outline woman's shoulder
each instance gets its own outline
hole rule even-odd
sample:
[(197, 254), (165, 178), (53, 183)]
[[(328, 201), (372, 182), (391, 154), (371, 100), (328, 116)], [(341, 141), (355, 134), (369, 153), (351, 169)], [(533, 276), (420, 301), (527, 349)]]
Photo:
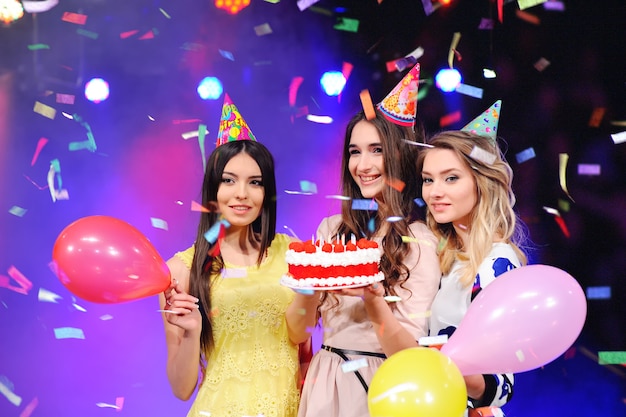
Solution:
[(420, 221), (415, 221), (409, 225), (409, 230), (413, 236), (418, 239), (425, 239), (434, 243), (436, 243), (437, 239), (434, 234), (430, 229), (424, 222)]
[(187, 268), (187, 269), (191, 269), (192, 264), (195, 251), (195, 245), (192, 246), (182, 251), (177, 252), (167, 261), (168, 265), (171, 264), (175, 266), (183, 266)]
[(318, 237), (321, 237), (325, 239), (330, 235), (337, 233), (338, 228), (342, 221), (342, 217), (341, 214), (335, 214), (330, 216), (329, 216), (322, 219), (317, 229), (317, 233)]

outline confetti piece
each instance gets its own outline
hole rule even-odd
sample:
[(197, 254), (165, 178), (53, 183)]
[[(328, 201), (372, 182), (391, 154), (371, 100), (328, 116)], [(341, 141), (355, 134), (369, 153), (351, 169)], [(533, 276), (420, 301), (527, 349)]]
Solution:
[(455, 32), (452, 39), (448, 54), (448, 62), (449, 68), (453, 68), (453, 61), (456, 54), (455, 53), (457, 49), (457, 47), (461, 37), (461, 33), (459, 32)]
[(199, 411), (199, 414), (202, 416), (207, 417), (211, 417), (211, 413), (207, 411)]
[(312, 5), (318, 2), (320, 0), (298, 0), (297, 3), (297, 5), (300, 11), (303, 11), (310, 7)]
[(314, 290), (312, 289), (295, 289), (295, 292), (306, 295), (312, 295), (314, 294)]
[(495, 161), (497, 157), (496, 155), (489, 152), (477, 146), (474, 146), (469, 156), (475, 160), (479, 161), (487, 165), (492, 165)]
[(391, 296), (387, 296), (383, 297), (384, 300), (389, 303), (392, 302), (398, 302), (402, 301), (402, 298), (398, 296), (394, 296), (390, 295)]
[(550, 0), (543, 3), (543, 6), (545, 10), (556, 11), (565, 11), (565, 5), (563, 2), (556, 0)]
[(612, 139), (614, 143), (614, 144), (618, 144), (626, 142), (626, 131), (618, 133), (612, 134), (611, 135)]
[(495, 71), (491, 69), (487, 68), (483, 68), (483, 77), (486, 79), (493, 79), (497, 77), (497, 75)]
[(75, 100), (75, 96), (70, 94), (65, 94), (57, 93), (56, 96), (56, 101), (57, 103), (66, 104), (74, 104)]
[(198, 134), (198, 130), (192, 130), (194, 131), (185, 132), (181, 134), (182, 138), (185, 140), (187, 140), (194, 137), (198, 137), (199, 133)]
[(317, 186), (315, 183), (308, 181), (304, 180), (300, 180), (300, 187), (301, 191), (305, 192), (309, 192), (315, 194), (317, 193)]
[(580, 175), (597, 176), (601, 174), (601, 166), (598, 164), (578, 164), (578, 174)]
[(20, 417), (30, 417), (32, 413), (38, 405), (38, 399), (36, 396), (22, 411), (19, 416)]
[(479, 30), (492, 30), (494, 27), (494, 23), (493, 19), (487, 18), (481, 18), (481, 20), (478, 27)]
[(337, 17), (337, 23), (332, 27), (337, 30), (341, 30), (355, 33), (358, 32), (359, 20), (343, 17)]
[(4, 395), (7, 399), (10, 402), (16, 407), (20, 406), (21, 403), (23, 399), (13, 392), (13, 383), (9, 379), (2, 375), (0, 375), (0, 393)]
[(284, 190), (285, 193), (292, 195), (313, 195), (313, 193), (307, 192), (298, 191), (288, 190)]
[(158, 218), (154, 218), (152, 217), (150, 218), (152, 226), (155, 228), (165, 230), (167, 231), (168, 229), (168, 225), (166, 221)]
[(433, 148), (434, 146), (432, 145), (419, 142), (411, 141), (412, 140), (403, 139), (404, 142), (410, 145), (415, 146), (425, 147), (429, 148)]
[(598, 127), (600, 126), (605, 114), (606, 110), (606, 108), (602, 107), (598, 107), (593, 110), (589, 121), (588, 124), (589, 127)]
[(61, 328), (55, 328), (54, 331), (56, 339), (71, 339), (69, 338), (78, 339), (85, 339), (85, 337), (82, 329), (70, 327), (63, 327)]
[(83, 307), (75, 303), (73, 303), (72, 306), (77, 310), (83, 312), (87, 312), (87, 310)]
[(9, 213), (14, 215), (18, 217), (23, 217), (27, 211), (27, 209), (22, 208), (18, 206), (14, 206), (9, 209)]
[(191, 211), (207, 212), (207, 213), (211, 211), (200, 204), (194, 201), (191, 201)]
[(546, 2), (546, 0), (519, 0), (517, 1), (519, 9), (522, 10), (541, 4)]
[(363, 368), (368, 367), (367, 359), (363, 358), (359, 358), (361, 359), (346, 361), (341, 364), (342, 371), (345, 373), (353, 372), (359, 369)]
[(402, 242), (407, 243), (416, 243), (420, 241), (416, 238), (407, 236), (401, 236)]
[(51, 9), (57, 5), (59, 0), (51, 0), (33, 1), (24, 0), (22, 3), (24, 10), (28, 13), (40, 13), (45, 12)]
[(291, 235), (299, 240), (300, 240), (294, 231), (289, 226), (285, 225), (283, 227), (291, 233)]
[(461, 116), (461, 111), (457, 111), (452, 113), (445, 115), (441, 117), (439, 123), (440, 127), (445, 127), (457, 122), (461, 120), (462, 114)]
[(247, 275), (247, 271), (246, 269), (238, 268), (225, 268), (221, 270), (221, 274), (222, 278), (245, 278)]
[(406, 185), (402, 180), (394, 178), (386, 178), (384, 182), (392, 188), (399, 192), (403, 191)]
[(99, 37), (98, 33), (91, 31), (86, 30), (81, 28), (80, 28), (75, 32), (79, 35), (87, 37), (95, 40), (96, 39)]
[(389, 216), (391, 217), (387, 217), (386, 220), (388, 222), (397, 222), (403, 220), (403, 217), (399, 216)]
[(598, 354), (599, 365), (617, 364), (621, 365), (626, 364), (626, 351), (599, 351)]
[(378, 210), (378, 203), (373, 199), (354, 199), (352, 202), (352, 206), (351, 206), (353, 210), (367, 210), (374, 211)]
[(553, 208), (544, 206), (545, 207), (542, 207), (544, 211), (545, 211), (550, 214), (557, 216), (561, 216), (560, 215), (559, 211)]
[(431, 316), (431, 311), (430, 310), (420, 313), (415, 313), (409, 314), (409, 318), (413, 319), (418, 318), (427, 318)]
[(574, 202), (573, 198), (571, 197), (567, 188), (566, 179), (566, 172), (569, 155), (565, 153), (561, 153), (559, 156), (559, 183), (561, 188), (572, 202)]
[(211, 244), (213, 244), (217, 241), (220, 234), (222, 230), (222, 226), (226, 228), (230, 226), (230, 224), (227, 220), (223, 219), (218, 222), (211, 226), (211, 227), (204, 235), (205, 239)]
[(154, 39), (156, 33), (157, 33), (156, 29), (152, 29), (152, 30), (147, 32), (143, 35), (139, 37), (139, 40), (145, 40)]
[(539, 17), (530, 13), (520, 10), (516, 10), (516, 16), (517, 18), (526, 22), (537, 26), (541, 24)]
[(168, 19), (171, 19), (171, 17), (164, 9), (160, 8), (159, 7), (159, 11)]
[(54, 109), (54, 108), (37, 101), (36, 100), (35, 105), (33, 111), (43, 116), (52, 120), (55, 118), (56, 114), (56, 109)]
[(205, 147), (205, 142), (206, 134), (208, 133), (207, 126), (204, 124), (199, 124), (198, 129), (198, 143), (201, 155), (201, 157), (203, 164), (203, 172), (206, 171), (206, 163), (207, 161)]
[(369, 90), (365, 89), (360, 92), (360, 98), (363, 109), (367, 120), (371, 120), (376, 118), (376, 115)]
[(374, 233), (376, 231), (375, 228), (375, 220), (376, 219), (372, 218), (368, 221), (368, 229), (370, 233)]
[(109, 315), (110, 314), (106, 314), (102, 316), (100, 316), (100, 320), (105, 321), (107, 321), (113, 319), (113, 316)]
[(57, 294), (43, 288), (40, 288), (38, 294), (38, 301), (43, 302), (58, 303), (58, 300), (63, 298), (61, 296)]
[(257, 36), (262, 36), (273, 33), (272, 32), (272, 30), (269, 24), (270, 23), (265, 23), (254, 27), (254, 30)]
[(570, 203), (568, 200), (560, 199), (558, 201), (558, 206), (560, 211), (563, 212), (569, 212), (570, 210)]
[(560, 216), (555, 216), (554, 219), (559, 226), (565, 237), (568, 238), (570, 237), (570, 233), (568, 229), (564, 219)]
[(611, 299), (611, 286), (595, 286), (593, 287), (588, 287), (586, 290), (586, 295), (587, 299)]
[(441, 237), (438, 243), (437, 249), (437, 253), (440, 253), (447, 244), (448, 241), (447, 238)]
[(444, 345), (443, 344), (447, 343), (448, 339), (448, 335), (444, 334), (444, 335), (431, 336), (427, 336), (421, 337), (418, 340), (418, 344), (421, 346)]
[(516, 159), (519, 164), (525, 162), (530, 159), (534, 158), (536, 156), (535, 153), (534, 148), (530, 147), (517, 154), (516, 155)]
[(550, 61), (542, 57), (539, 60), (534, 63), (534, 67), (537, 71), (541, 72), (545, 70), (550, 64)]
[(517, 350), (515, 353), (516, 356), (519, 362), (524, 362), (525, 360), (525, 356), (523, 351), (521, 350)]
[(466, 84), (460, 83), (455, 90), (456, 92), (472, 97), (481, 99), (483, 96), (483, 89), (478, 87), (471, 86)]
[(63, 16), (62, 14), (61, 20), (67, 22), (76, 24), (83, 25), (86, 23), (87, 19), (87, 15), (69, 12), (64, 12)]
[(426, 206), (426, 204), (422, 198), (416, 198), (413, 200), (416, 205), (421, 208)]
[(21, 273), (16, 267), (12, 265), (7, 271), (9, 277), (13, 279), (19, 286), (19, 287), (8, 285), (8, 278), (6, 283), (2, 282), (0, 285), (1, 286), (14, 291), (26, 295), (33, 286), (32, 282)]
[(235, 61), (233, 53), (229, 51), (218, 49), (219, 52), (222, 57), (231, 61)]
[(43, 49), (49, 50), (50, 48), (50, 46), (46, 44), (40, 43), (36, 44), (31, 44), (27, 46), (28, 49), (32, 51), (37, 50), (45, 50)]
[(347, 196), (339, 195), (326, 195), (325, 197), (328, 199), (334, 199), (346, 201), (350, 200), (351, 198)]
[(322, 116), (310, 114), (307, 114), (306, 117), (307, 120), (315, 123), (324, 124), (329, 124), (333, 123), (333, 121), (332, 117), (328, 116)]
[(171, 310), (157, 310), (155, 311), (159, 313), (172, 314), (179, 314), (175, 311)]
[(102, 402), (98, 402), (97, 404), (96, 402), (96, 406), (100, 408), (109, 408), (118, 409), (118, 406), (114, 404), (111, 404)]
[(125, 39), (130, 37), (138, 33), (140, 31), (136, 30), (130, 30), (132, 31), (128, 31), (120, 33), (120, 37), (121, 39)]

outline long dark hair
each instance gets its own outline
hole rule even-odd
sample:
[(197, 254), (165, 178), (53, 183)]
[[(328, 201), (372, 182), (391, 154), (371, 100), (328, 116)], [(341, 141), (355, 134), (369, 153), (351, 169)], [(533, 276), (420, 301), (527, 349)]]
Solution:
[[(418, 147), (415, 142), (424, 143), (424, 134), (421, 124), (417, 123), (414, 128), (401, 126), (387, 120), (381, 112), (376, 109), (376, 117), (368, 121), (363, 111), (358, 113), (348, 123), (345, 134), (342, 159), (342, 194), (353, 199), (363, 199), (360, 189), (352, 177), (349, 168), (349, 146), (353, 130), (357, 123), (364, 121), (373, 125), (378, 132), (383, 150), (384, 174), (388, 184), (383, 190), (378, 211), (352, 210), (352, 201), (342, 201), (342, 222), (337, 230), (338, 235), (345, 235), (348, 239), (352, 234), (357, 238), (365, 237), (370, 238), (377, 234), (387, 218), (391, 216), (402, 217), (399, 221), (387, 223), (388, 227), (382, 241), (383, 254), (380, 267), (385, 276), (384, 285), (389, 294), (395, 294), (394, 285), (405, 281), (409, 276), (409, 270), (403, 262), (409, 251), (409, 246), (402, 241), (402, 236), (409, 236), (409, 224), (423, 217), (414, 200), (420, 196), (417, 166)], [(374, 222), (374, 228), (369, 226), (372, 218)]]
[[(259, 216), (248, 228), (248, 240), (254, 247), (259, 249), (257, 265), (261, 264), (267, 250), (275, 236), (276, 218), (276, 187), (273, 157), (266, 147), (259, 142), (248, 140), (241, 140), (226, 143), (215, 149), (210, 156), (207, 164), (202, 187), (202, 205), (206, 208), (216, 207), (217, 195), (225, 166), (233, 157), (241, 153), (245, 153), (254, 159), (260, 168), (264, 190), (264, 198), (261, 212)], [(215, 224), (219, 221), (220, 214), (213, 210), (201, 213), (195, 243), (195, 251), (190, 273), (189, 292), (200, 300), (200, 309), (202, 316), (202, 328), (200, 340), (202, 356), (206, 359), (214, 345), (214, 338), (212, 329), (211, 306), (211, 289), (212, 285), (211, 276), (218, 275), (224, 264), (222, 257), (204, 237), (205, 233)]]

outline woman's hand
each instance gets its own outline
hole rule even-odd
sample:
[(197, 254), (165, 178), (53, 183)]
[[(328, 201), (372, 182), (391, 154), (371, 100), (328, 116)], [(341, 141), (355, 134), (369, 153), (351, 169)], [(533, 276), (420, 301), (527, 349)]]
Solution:
[(355, 288), (348, 288), (344, 289), (332, 290), (331, 292), (335, 294), (347, 296), (353, 296), (360, 297), (366, 302), (372, 301), (378, 298), (382, 298), (385, 294), (385, 290), (383, 284), (378, 282), (366, 286)]
[(173, 280), (172, 284), (163, 293), (165, 301), (163, 308), (167, 322), (180, 328), (186, 331), (193, 332), (200, 331), (202, 327), (202, 321), (197, 298), (190, 295), (182, 290), (177, 280)]

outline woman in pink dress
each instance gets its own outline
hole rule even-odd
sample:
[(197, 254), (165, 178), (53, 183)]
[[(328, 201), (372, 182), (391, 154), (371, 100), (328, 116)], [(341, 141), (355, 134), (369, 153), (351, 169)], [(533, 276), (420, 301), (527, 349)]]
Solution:
[[(313, 357), (304, 383), (298, 417), (368, 417), (367, 390), (374, 374), (385, 358), (403, 349), (418, 346), (417, 340), (428, 333), (428, 319), (432, 301), (437, 291), (441, 275), (436, 251), (437, 241), (433, 234), (419, 218), (419, 208), (414, 200), (420, 195), (416, 166), (418, 147), (417, 142), (423, 142), (423, 133), (416, 134), (411, 126), (401, 126), (389, 120), (380, 109), (375, 109), (376, 117), (368, 120), (363, 112), (356, 115), (347, 125), (342, 160), (342, 192), (352, 200), (343, 202), (341, 214), (322, 219), (316, 235), (325, 240), (339, 236), (345, 239), (367, 237), (378, 242), (383, 251), (380, 267), (385, 277), (383, 281), (365, 287), (307, 294), (298, 293), (287, 312), (287, 321), (292, 342), (300, 343), (310, 337), (310, 331), (321, 317), (323, 329), (323, 344)], [(353, 205), (354, 200), (369, 199), (372, 210), (361, 210)]]

